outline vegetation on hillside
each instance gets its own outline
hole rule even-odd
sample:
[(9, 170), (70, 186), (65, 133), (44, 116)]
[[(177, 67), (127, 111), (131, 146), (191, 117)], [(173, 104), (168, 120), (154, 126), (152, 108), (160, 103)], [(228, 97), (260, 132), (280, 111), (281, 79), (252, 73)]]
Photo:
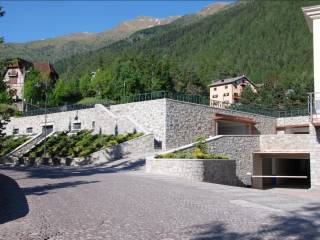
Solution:
[[(159, 26), (137, 32), (127, 39), (115, 43), (106, 48), (86, 54), (77, 55), (63, 60), (57, 63), (56, 67), (60, 72), (66, 88), (70, 85), (76, 85), (78, 89), (73, 88), (73, 94), (79, 97), (100, 96), (111, 98), (116, 98), (124, 94), (129, 95), (134, 93), (168, 89), (181, 92), (204, 95), (208, 94), (207, 85), (213, 80), (245, 74), (255, 83), (264, 83), (263, 87), (254, 99), (255, 103), (268, 107), (279, 107), (298, 106), (306, 103), (307, 92), (312, 91), (312, 36), (309, 32), (301, 10), (302, 6), (319, 4), (320, 1), (298, 1), (245, 1), (211, 16), (185, 24), (175, 23), (163, 26)], [(68, 99), (68, 91), (60, 87), (63, 100)], [(89, 89), (80, 90), (80, 78), (85, 86), (93, 86)], [(96, 78), (87, 78), (92, 71), (97, 72)]]
[(84, 130), (70, 136), (67, 132), (61, 132), (49, 137), (45, 143), (44, 142), (33, 149), (33, 150), (26, 154), (26, 156), (31, 157), (42, 157), (44, 153), (44, 147), (46, 150), (47, 157), (82, 157), (90, 155), (90, 154), (103, 148), (111, 147), (115, 145), (138, 137), (142, 135), (142, 133), (134, 133), (123, 135), (122, 134), (116, 135), (110, 135), (98, 134), (94, 135), (89, 131)]
[(28, 137), (26, 136), (18, 136), (20, 137), (12, 136), (6, 136), (8, 137), (4, 137), (4, 138), (2, 141), (0, 148), (0, 156), (3, 156), (9, 153), (22, 144), (28, 140)]

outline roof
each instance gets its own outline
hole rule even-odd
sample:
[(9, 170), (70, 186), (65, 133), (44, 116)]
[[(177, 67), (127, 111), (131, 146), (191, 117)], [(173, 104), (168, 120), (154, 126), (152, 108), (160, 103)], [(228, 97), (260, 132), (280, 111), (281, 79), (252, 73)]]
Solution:
[(239, 80), (246, 80), (252, 84), (254, 86), (256, 85), (244, 75), (241, 76), (239, 76), (232, 78), (224, 79), (220, 80), (216, 80), (211, 83), (211, 84), (207, 86), (210, 87), (211, 87), (223, 85), (231, 84)]
[(313, 6), (303, 7), (302, 10), (304, 14), (306, 20), (308, 24), (308, 26), (311, 32), (313, 32), (313, 20), (318, 19), (320, 19), (320, 5), (317, 5)]
[(24, 67), (28, 68), (32, 66), (32, 63), (23, 59), (19, 58), (15, 58), (10, 60), (7, 62), (7, 68), (18, 68), (22, 69)]
[(52, 65), (49, 63), (34, 63), (33, 66), (34, 64), (34, 69), (44, 74), (49, 75), (53, 73), (54, 74), (56, 74), (56, 72)]

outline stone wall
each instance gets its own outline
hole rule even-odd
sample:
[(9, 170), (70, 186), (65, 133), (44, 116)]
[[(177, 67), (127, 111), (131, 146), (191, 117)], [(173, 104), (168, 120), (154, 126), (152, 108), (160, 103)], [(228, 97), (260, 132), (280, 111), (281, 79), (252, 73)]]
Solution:
[(106, 148), (91, 154), (90, 159), (91, 157), (91, 161), (98, 162), (110, 161), (111, 160), (120, 159), (128, 155), (132, 155), (133, 154), (137, 155), (146, 153), (150, 153), (154, 152), (154, 135), (152, 134), (147, 134), (142, 136), (123, 143), (117, 145), (111, 148)]
[[(253, 171), (253, 152), (259, 151), (260, 147), (259, 135), (245, 135), (239, 136), (225, 135), (223, 136), (217, 136), (208, 138), (206, 141), (209, 149), (207, 150), (211, 153), (219, 154), (223, 154), (227, 156), (231, 159), (235, 161), (236, 177), (237, 180), (235, 185), (242, 186), (251, 185), (251, 175)], [(175, 152), (180, 151), (189, 152), (193, 151), (196, 143), (192, 143), (175, 149), (170, 150), (164, 153)]]
[(236, 164), (234, 160), (212, 160), (190, 159), (158, 159), (150, 158), (146, 160), (146, 172), (150, 173), (176, 176), (197, 181), (202, 181), (221, 184), (232, 185), (237, 185), (238, 180), (236, 174)]
[(168, 149), (188, 144), (194, 142), (197, 136), (203, 136), (207, 138), (215, 135), (215, 124), (213, 120), (213, 108), (201, 105), (182, 102), (171, 100), (167, 100), (166, 128), (166, 145)]
[(205, 137), (214, 136), (216, 135), (216, 122), (213, 118), (215, 113), (252, 118), (257, 123), (255, 126), (256, 130), (256, 134), (276, 134), (276, 118), (230, 110), (214, 108), (207, 106), (183, 102), (167, 99), (166, 129), (166, 143), (167, 149), (173, 148), (194, 142), (196, 137), (201, 135)]
[(123, 116), (127, 117), (129, 119), (141, 128), (146, 133), (152, 133), (155, 135), (155, 139), (162, 142), (162, 146), (165, 150), (166, 146), (165, 137), (166, 133), (165, 129), (166, 115), (166, 99), (160, 99), (158, 100), (154, 100), (139, 102), (115, 105), (111, 105), (110, 110), (112, 112), (116, 115)]
[[(96, 133), (113, 134), (117, 131), (120, 133), (125, 133), (132, 132), (135, 128), (138, 132), (140, 129), (136, 125), (125, 118), (118, 117), (113, 114), (106, 108), (102, 105), (98, 104), (93, 108), (84, 109), (80, 110), (61, 112), (57, 113), (47, 114), (47, 126), (53, 125), (53, 132), (61, 131), (72, 130), (73, 123), (81, 123), (81, 129), (92, 130)], [(10, 121), (6, 127), (6, 135), (13, 135), (13, 129), (19, 129), (19, 134), (31, 134), (27, 133), (26, 129), (32, 127), (32, 134), (37, 134), (42, 131), (42, 127), (45, 123), (45, 115), (37, 115), (25, 117), (11, 118)]]
[(277, 119), (272, 117), (265, 116), (257, 114), (249, 113), (233, 110), (215, 108), (214, 107), (213, 112), (216, 113), (230, 115), (250, 118), (256, 123), (253, 130), (254, 130), (255, 134), (261, 135), (264, 134), (274, 134), (276, 133)]

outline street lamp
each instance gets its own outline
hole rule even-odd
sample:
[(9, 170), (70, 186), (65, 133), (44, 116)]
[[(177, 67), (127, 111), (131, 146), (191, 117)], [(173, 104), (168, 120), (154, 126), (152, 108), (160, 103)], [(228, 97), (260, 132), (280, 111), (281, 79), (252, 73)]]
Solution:
[[(43, 154), (45, 158), (46, 155), (46, 146), (47, 130), (47, 86), (48, 88), (47, 83), (47, 79), (45, 82), (45, 116), (44, 131), (44, 152)], [(41, 84), (39, 82), (34, 85), (38, 88), (42, 87), (41, 86)]]

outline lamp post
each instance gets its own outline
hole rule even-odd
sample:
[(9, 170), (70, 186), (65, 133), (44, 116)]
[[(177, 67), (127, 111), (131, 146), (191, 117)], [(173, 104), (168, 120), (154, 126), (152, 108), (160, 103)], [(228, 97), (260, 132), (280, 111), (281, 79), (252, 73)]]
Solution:
[[(45, 158), (46, 155), (46, 146), (47, 130), (47, 86), (48, 88), (47, 83), (47, 79), (45, 82), (45, 115), (44, 128), (43, 133), (44, 131), (44, 152), (43, 154)], [(39, 84), (38, 82), (35, 86), (38, 88), (42, 87), (41, 86), (40, 82)]]

